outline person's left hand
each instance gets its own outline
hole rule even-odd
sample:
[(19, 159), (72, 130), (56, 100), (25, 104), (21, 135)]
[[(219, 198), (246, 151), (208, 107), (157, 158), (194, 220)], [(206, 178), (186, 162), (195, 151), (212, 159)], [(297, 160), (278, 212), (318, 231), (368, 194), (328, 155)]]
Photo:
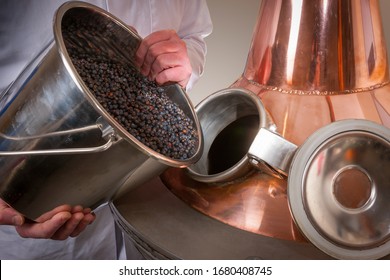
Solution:
[(135, 63), (140, 68), (140, 72), (151, 80), (155, 80), (160, 85), (170, 82), (177, 83), (184, 88), (186, 87), (192, 72), (192, 67), (187, 52), (187, 48), (185, 43), (177, 34), (174, 30), (163, 30), (152, 33), (143, 39), (135, 55)]
[(0, 198), (0, 225), (13, 225), (20, 236), (26, 238), (38, 238), (58, 240), (64, 240), (70, 237), (76, 237), (90, 224), (95, 220), (95, 214), (88, 208), (84, 208), (80, 206), (61, 205), (37, 218), (35, 222), (26, 220), (21, 214), (11, 207)]

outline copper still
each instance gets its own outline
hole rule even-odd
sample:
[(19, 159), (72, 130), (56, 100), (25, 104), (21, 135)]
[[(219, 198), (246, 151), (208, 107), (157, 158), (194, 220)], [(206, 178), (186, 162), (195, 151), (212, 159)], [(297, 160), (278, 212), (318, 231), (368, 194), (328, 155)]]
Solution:
[[(248, 168), (238, 177), (223, 181), (199, 180), (191, 174), (192, 170), (169, 169), (161, 175), (161, 182), (177, 197), (190, 207), (218, 221), (237, 229), (274, 239), (287, 241), (290, 247), (313, 244), (326, 254), (310, 251), (312, 258), (386, 258), (390, 253), (390, 218), (387, 203), (390, 199), (390, 99), (389, 68), (378, 0), (262, 0), (244, 72), (229, 88), (209, 96), (197, 106), (197, 112), (202, 124), (202, 118), (209, 119), (210, 109), (203, 117), (200, 110), (217, 95), (246, 92), (255, 93), (264, 108), (267, 120), (262, 126), (277, 138), (271, 138), (271, 161), (280, 150), (276, 143), (278, 139), (290, 144), (293, 150), (285, 169), (274, 172), (264, 172), (264, 167), (276, 170), (267, 162), (263, 163), (263, 169)], [(114, 203), (114, 210), (122, 219), (123, 224), (124, 199), (120, 199)], [(326, 173), (312, 175), (314, 164), (325, 166)], [(326, 192), (312, 190), (330, 180), (330, 186)], [(225, 153), (221, 159), (229, 160), (230, 153)], [(248, 158), (246, 146), (241, 157)], [(211, 119), (221, 122), (216, 113)], [(136, 232), (136, 226), (127, 221), (132, 229)], [(209, 134), (204, 133), (206, 147)], [(237, 141), (233, 146), (240, 146), (243, 142)], [(292, 253), (287, 258), (295, 258)]]

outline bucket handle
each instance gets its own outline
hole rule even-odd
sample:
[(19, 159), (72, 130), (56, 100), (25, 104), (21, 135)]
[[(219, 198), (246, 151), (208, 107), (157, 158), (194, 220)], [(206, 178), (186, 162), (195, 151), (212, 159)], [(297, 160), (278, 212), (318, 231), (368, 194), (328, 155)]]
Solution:
[[(102, 145), (93, 147), (81, 148), (55, 149), (43, 150), (21, 151), (0, 151), (0, 156), (30, 155), (52, 155), (75, 154), (86, 154), (91, 153), (102, 152), (110, 148), (118, 139), (110, 126), (110, 130), (107, 136), (108, 140)], [(96, 124), (89, 126), (67, 130), (48, 133), (34, 136), (16, 137), (6, 135), (0, 132), (0, 137), (8, 140), (17, 141), (30, 140), (39, 138), (43, 138), (75, 133), (89, 131), (89, 130), (98, 129), (103, 130), (103, 124)], [(107, 130), (106, 132), (102, 132), (107, 135)]]

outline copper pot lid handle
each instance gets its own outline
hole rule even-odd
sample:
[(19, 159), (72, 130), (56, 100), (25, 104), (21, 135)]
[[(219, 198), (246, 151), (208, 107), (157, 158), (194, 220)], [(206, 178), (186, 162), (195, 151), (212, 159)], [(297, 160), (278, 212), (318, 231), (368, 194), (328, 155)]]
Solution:
[(384, 257), (390, 253), (390, 129), (382, 125), (366, 120), (342, 120), (330, 124), (318, 130), (307, 139), (303, 145), (298, 148), (279, 135), (266, 129), (261, 129), (255, 139), (248, 153), (251, 163), (267, 173), (281, 177), (288, 176), (288, 199), (291, 212), (296, 223), (306, 237), (316, 246), (328, 255), (341, 259), (374, 259)]

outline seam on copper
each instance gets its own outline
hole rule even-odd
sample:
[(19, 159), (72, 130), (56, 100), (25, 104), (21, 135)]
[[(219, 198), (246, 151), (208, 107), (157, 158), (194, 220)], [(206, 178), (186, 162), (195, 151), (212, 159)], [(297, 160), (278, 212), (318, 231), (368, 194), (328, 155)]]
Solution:
[(307, 95), (316, 96), (327, 96), (334, 95), (351, 94), (365, 92), (372, 91), (385, 86), (389, 84), (389, 81), (373, 85), (368, 87), (351, 89), (352, 90), (332, 91), (309, 90), (299, 90), (295, 89), (289, 90), (285, 89), (275, 86), (271, 86), (263, 85), (259, 83), (252, 80), (248, 80), (249, 83), (258, 87), (261, 87), (261, 90), (277, 91), (284, 94), (297, 95), (302, 95), (309, 96)]

